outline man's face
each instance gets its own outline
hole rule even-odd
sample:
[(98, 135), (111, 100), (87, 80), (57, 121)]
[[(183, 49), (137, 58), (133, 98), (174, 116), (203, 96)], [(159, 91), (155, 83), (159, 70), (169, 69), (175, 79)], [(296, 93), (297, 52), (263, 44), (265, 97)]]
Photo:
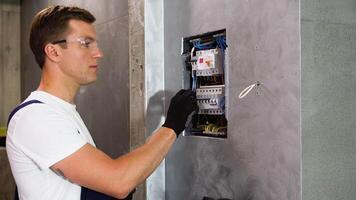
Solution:
[(81, 85), (85, 85), (93, 82), (97, 79), (98, 59), (102, 57), (102, 53), (98, 47), (96, 41), (96, 33), (93, 25), (90, 24), (83, 21), (75, 20), (69, 20), (69, 33), (66, 38), (65, 38), (67, 42), (65, 43), (66, 47), (62, 49), (62, 58), (59, 64), (60, 69), (63, 73), (65, 77), (68, 81), (72, 81), (76, 84)]

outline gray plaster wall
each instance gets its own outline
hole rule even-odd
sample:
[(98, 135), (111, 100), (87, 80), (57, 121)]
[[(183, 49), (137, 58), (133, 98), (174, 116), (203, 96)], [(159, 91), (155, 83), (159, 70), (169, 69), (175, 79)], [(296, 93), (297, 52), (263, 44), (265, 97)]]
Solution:
[(302, 160), (303, 164), (302, 169), (303, 200), (313, 200), (317, 199), (332, 200), (350, 200), (356, 198), (356, 136), (355, 132), (356, 128), (355, 118), (356, 114), (356, 69), (355, 65), (356, 61), (356, 2), (352, 0), (325, 0), (321, 1), (315, 0), (301, 0), (301, 7), (302, 77), (302, 137), (303, 151)]
[[(227, 139), (212, 139), (192, 137), (179, 137), (170, 153), (166, 159), (165, 172), (165, 200), (199, 200), (205, 196), (215, 198), (227, 198), (237, 200), (297, 200), (301, 199), (300, 168), (301, 153), (300, 144), (300, 31), (299, 0), (293, 0), (237, 0), (198, 0), (192, 1), (188, 0), (172, 1), (164, 1), (164, 52), (166, 108), (173, 94), (183, 87), (183, 71), (182, 60), (180, 56), (181, 44), (181, 38), (206, 32), (226, 28), (229, 48), (228, 53), (228, 104), (229, 110), (228, 115), (229, 131)], [(256, 81), (261, 81), (263, 86), (253, 91), (243, 99), (238, 99), (239, 92)]]
[(28, 37), (30, 25), (33, 16), (41, 9), (49, 5), (57, 4), (64, 5), (75, 5), (89, 10), (96, 16), (97, 20), (94, 25), (96, 29), (100, 47), (104, 54), (104, 58), (99, 61), (99, 71), (97, 83), (81, 88), (76, 100), (77, 108), (93, 137), (98, 147), (113, 157), (120, 155), (129, 151), (130, 140), (129, 127), (129, 55), (128, 32), (128, 0), (103, 0), (99, 1), (95, 0), (27, 0), (22, 2), (21, 27), (21, 43), (22, 89), (22, 98), (26, 98), (30, 92), (37, 88), (40, 78), (40, 69), (37, 65), (28, 44)]

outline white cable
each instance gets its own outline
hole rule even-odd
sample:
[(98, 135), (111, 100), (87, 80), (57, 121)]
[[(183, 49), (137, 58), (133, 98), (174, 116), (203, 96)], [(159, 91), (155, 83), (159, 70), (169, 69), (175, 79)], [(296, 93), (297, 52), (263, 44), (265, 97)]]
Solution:
[(191, 52), (190, 57), (191, 55), (191, 61), (193, 58), (193, 54), (195, 49), (194, 45), (192, 49), (191, 48)]
[(239, 95), (239, 99), (241, 99), (245, 97), (255, 86), (259, 86), (260, 84), (260, 83), (258, 80), (257, 82), (251, 85), (250, 85), (247, 87), (242, 91), (241, 92)]

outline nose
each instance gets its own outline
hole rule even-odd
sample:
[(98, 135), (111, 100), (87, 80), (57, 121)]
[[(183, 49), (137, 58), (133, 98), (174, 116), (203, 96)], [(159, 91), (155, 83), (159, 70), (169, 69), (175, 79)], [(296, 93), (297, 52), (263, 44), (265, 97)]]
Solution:
[(103, 56), (103, 51), (102, 53), (101, 49), (97, 48), (95, 51), (94, 53), (93, 51), (93, 57), (96, 58), (102, 58)]

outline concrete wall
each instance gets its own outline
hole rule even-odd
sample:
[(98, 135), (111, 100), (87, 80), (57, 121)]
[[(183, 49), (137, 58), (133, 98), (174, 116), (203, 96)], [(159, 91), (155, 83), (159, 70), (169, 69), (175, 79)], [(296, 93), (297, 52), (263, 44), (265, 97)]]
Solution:
[(0, 0), (0, 126), (6, 126), (8, 114), (11, 112), (12, 108), (20, 102), (20, 94), (21, 90), (20, 77), (20, 0), (14, 0), (10, 1)]
[[(7, 125), (7, 118), (14, 106), (20, 103), (21, 89), (21, 83), (20, 79), (21, 75), (20, 70), (20, 0), (0, 0), (0, 127)], [(0, 199), (5, 200), (14, 200), (15, 184), (11, 171), (9, 162), (7, 158), (5, 147), (0, 147)]]
[[(12, 108), (20, 102), (21, 83), (20, 82), (20, 0), (0, 0), (0, 127), (7, 125), (7, 120), (9, 112), (11, 112)], [(11, 172), (9, 163), (7, 157), (5, 147), (0, 147), (0, 200), (13, 200), (13, 197), (15, 189), (15, 184)]]
[(356, 113), (356, 66), (356, 21), (356, 2), (352, 0), (341, 0), (337, 1), (329, 0), (301, 0), (302, 57), (302, 133), (303, 163), (302, 170), (303, 200), (323, 199), (327, 200), (342, 199), (355, 199), (356, 193), (356, 137), (355, 133), (356, 127), (355, 119)]
[[(145, 130), (146, 132), (145, 98), (146, 100), (145, 91), (145, 71), (144, 26), (144, 0), (128, 0), (129, 22), (129, 80), (129, 101), (130, 109), (129, 113), (130, 117), (130, 127), (129, 131), (130, 137), (130, 150), (135, 149), (145, 143), (146, 139)], [(134, 200), (142, 200), (146, 199), (146, 185), (144, 181), (137, 189), (134, 196)]]
[(0, 199), (3, 200), (14, 200), (15, 188), (15, 184), (11, 171), (9, 163), (7, 156), (5, 147), (0, 147), (0, 186), (1, 184), (0, 191)]
[[(228, 119), (229, 127), (228, 140), (187, 137), (180, 137), (166, 160), (165, 178), (166, 200), (198, 200), (206, 196), (214, 198), (228, 198), (236, 200), (274, 200), (278, 199), (289, 200), (299, 200), (301, 196), (300, 187), (300, 64), (299, 0), (273, 0), (269, 1), (257, 0), (242, 1), (226, 0), (197, 1), (181, 0), (181, 1), (164, 1), (164, 51), (166, 106), (173, 93), (182, 87), (182, 60), (180, 56), (181, 38), (210, 31), (226, 28), (229, 48), (228, 56), (229, 92), (228, 102), (229, 110)], [(238, 93), (246, 87), (258, 80), (263, 84), (258, 93), (254, 91), (242, 100), (238, 100)]]

